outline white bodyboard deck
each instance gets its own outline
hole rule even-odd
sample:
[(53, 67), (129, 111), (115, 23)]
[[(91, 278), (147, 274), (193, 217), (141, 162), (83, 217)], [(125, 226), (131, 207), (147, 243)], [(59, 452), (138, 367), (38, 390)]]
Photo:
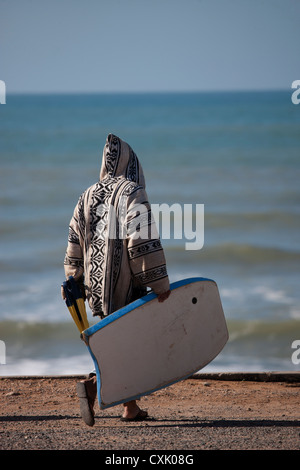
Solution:
[(83, 336), (96, 367), (99, 406), (102, 409), (135, 399), (172, 384), (189, 376), (203, 368), (219, 354), (228, 340), (228, 332), (217, 285), (213, 280), (202, 278), (191, 278), (171, 284), (171, 294), (165, 302), (159, 303), (155, 294), (151, 293), (115, 312), (83, 332)]

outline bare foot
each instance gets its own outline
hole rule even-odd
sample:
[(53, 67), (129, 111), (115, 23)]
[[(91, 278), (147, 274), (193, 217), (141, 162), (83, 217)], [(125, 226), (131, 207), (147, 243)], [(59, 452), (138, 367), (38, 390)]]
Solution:
[(145, 419), (148, 415), (149, 414), (145, 411), (140, 409), (135, 400), (132, 401), (124, 403), (124, 412), (122, 418), (126, 420), (143, 419)]

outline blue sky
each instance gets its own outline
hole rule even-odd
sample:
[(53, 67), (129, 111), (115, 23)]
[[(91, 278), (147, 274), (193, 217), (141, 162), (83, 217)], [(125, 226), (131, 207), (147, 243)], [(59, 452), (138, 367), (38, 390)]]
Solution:
[(0, 0), (0, 79), (5, 81), (7, 92), (76, 92), (189, 91), (259, 89), (290, 89), (292, 81), (300, 78), (299, 46), (300, 42), (300, 0), (69, 0)]

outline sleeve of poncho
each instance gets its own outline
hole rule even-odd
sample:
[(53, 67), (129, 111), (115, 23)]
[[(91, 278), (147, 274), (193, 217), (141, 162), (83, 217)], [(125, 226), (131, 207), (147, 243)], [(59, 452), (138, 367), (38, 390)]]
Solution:
[(146, 193), (144, 189), (140, 188), (133, 193), (128, 199), (127, 214), (127, 242), (129, 262), (131, 270), (136, 281), (141, 285), (145, 287), (150, 287), (156, 294), (160, 294), (169, 290), (169, 281), (164, 252)]
[(82, 249), (80, 243), (80, 235), (79, 218), (80, 204), (81, 200), (80, 199), (74, 210), (74, 212), (69, 225), (69, 231), (67, 248), (64, 261), (64, 267), (66, 279), (67, 278), (72, 275), (77, 281), (82, 275), (84, 270), (83, 265), (83, 256)]

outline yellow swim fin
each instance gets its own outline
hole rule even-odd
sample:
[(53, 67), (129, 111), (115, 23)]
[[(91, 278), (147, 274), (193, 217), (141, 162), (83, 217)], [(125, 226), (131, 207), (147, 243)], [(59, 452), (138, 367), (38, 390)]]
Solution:
[(77, 327), (80, 333), (89, 327), (89, 323), (88, 323), (84, 300), (81, 293), (80, 289), (72, 276), (70, 276), (67, 281), (63, 282), (63, 287), (65, 294), (66, 300), (66, 304)]

